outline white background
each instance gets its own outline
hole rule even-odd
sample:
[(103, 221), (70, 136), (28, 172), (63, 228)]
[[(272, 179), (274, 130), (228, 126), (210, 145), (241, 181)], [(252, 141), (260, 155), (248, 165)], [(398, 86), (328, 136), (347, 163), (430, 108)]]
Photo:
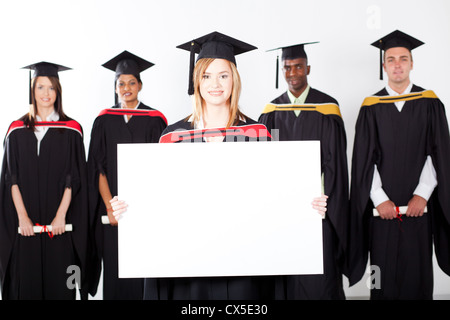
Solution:
[[(342, 0), (338, 1), (326, 0), (307, 1), (295, 0), (224, 0), (220, 1), (200, 0), (163, 0), (159, 1), (141, 0), (76, 0), (17, 0), (0, 2), (1, 75), (0, 80), (1, 111), (0, 128), (5, 134), (10, 122), (28, 112), (28, 71), (19, 69), (35, 62), (48, 61), (74, 68), (61, 74), (64, 108), (67, 114), (81, 123), (85, 133), (85, 145), (88, 149), (92, 123), (99, 111), (114, 104), (114, 73), (100, 66), (125, 49), (154, 63), (154, 67), (142, 73), (144, 85), (140, 97), (143, 102), (163, 112), (170, 123), (177, 121), (191, 112), (191, 101), (187, 94), (189, 53), (175, 46), (213, 31), (218, 31), (254, 45), (260, 49), (236, 57), (243, 84), (241, 108), (248, 116), (257, 119), (265, 104), (287, 89), (281, 76), (280, 89), (275, 91), (275, 52), (265, 52), (271, 48), (305, 42), (321, 41), (306, 47), (312, 71), (308, 81), (312, 86), (333, 96), (339, 101), (348, 136), (348, 155), (351, 160), (355, 121), (363, 98), (380, 90), (385, 83), (379, 80), (378, 50), (369, 45), (397, 28), (427, 43), (413, 52), (415, 67), (411, 76), (413, 82), (425, 88), (434, 90), (446, 106), (450, 106), (450, 65), (447, 61), (450, 50), (450, 2), (446, 0)], [(450, 278), (442, 274), (436, 265), (435, 295), (450, 294)], [(351, 289), (346, 283), (346, 293), (350, 296), (366, 296), (368, 291), (363, 280)]]

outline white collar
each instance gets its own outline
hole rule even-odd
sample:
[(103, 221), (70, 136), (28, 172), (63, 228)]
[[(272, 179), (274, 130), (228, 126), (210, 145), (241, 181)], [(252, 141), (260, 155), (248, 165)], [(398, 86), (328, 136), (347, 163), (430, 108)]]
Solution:
[[(122, 103), (120, 103), (121, 109), (134, 110), (135, 110), (139, 107), (140, 103), (139, 99), (137, 105), (133, 108), (127, 108), (122, 105)], [(131, 115), (129, 119), (128, 120), (128, 116), (125, 114), (124, 116), (123, 114), (124, 120), (127, 124), (130, 118), (130, 121), (132, 116)]]
[(120, 103), (121, 109), (128, 109), (133, 110), (137, 109), (140, 105), (141, 101), (140, 103), (139, 99), (137, 105), (133, 108), (129, 108), (123, 107), (122, 103)]
[[(44, 120), (46, 121), (57, 121), (59, 120), (59, 116), (54, 110), (47, 118), (47, 119)], [(36, 115), (37, 122), (38, 121), (43, 121), (39, 115)]]
[(411, 92), (413, 84), (414, 83), (410, 82), (406, 89), (405, 89), (403, 93), (398, 93), (392, 89), (389, 85), (389, 83), (386, 87), (386, 89), (387, 91), (390, 96), (396, 96), (400, 95), (409, 94)]
[[(40, 144), (43, 138), (47, 132), (49, 127), (45, 126), (36, 126), (35, 129), (34, 133), (36, 137), (37, 141), (37, 155), (39, 155), (40, 149)], [(59, 120), (59, 116), (54, 110), (47, 118), (45, 121), (57, 121)], [(38, 115), (36, 115), (36, 120), (38, 121), (42, 121), (41, 117)]]
[[(411, 91), (413, 84), (411, 81), (410, 83), (403, 93), (400, 94), (396, 92), (388, 85), (387, 84), (386, 89), (389, 95), (392, 96), (397, 96), (407, 94), (409, 94)], [(405, 101), (398, 101), (394, 103), (394, 104), (400, 112), (402, 111), (404, 104), (405, 106)]]

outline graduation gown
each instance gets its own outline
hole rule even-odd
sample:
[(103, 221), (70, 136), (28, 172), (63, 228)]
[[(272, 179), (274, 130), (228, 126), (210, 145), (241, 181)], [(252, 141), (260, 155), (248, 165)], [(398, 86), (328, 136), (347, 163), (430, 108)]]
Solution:
[[(433, 242), (438, 263), (444, 272), (450, 275), (449, 253), (450, 191), (450, 141), (447, 120), (443, 104), (432, 91), (413, 85), (411, 93), (403, 96), (389, 97), (385, 88), (371, 97), (366, 98), (360, 110), (356, 125), (352, 164), (350, 237), (349, 245), (351, 274), (349, 278), (351, 286), (356, 283), (363, 277), (370, 252), (370, 264), (380, 267), (378, 283), (371, 291), (371, 299), (432, 299), (433, 287), (432, 252)], [(421, 217), (403, 217), (392, 220), (383, 220), (378, 217), (373, 217), (373, 204), (370, 198), (370, 193), (375, 164), (380, 174), (384, 190), (389, 198), (398, 206), (407, 206), (418, 183), (427, 155), (431, 157), (437, 176), (438, 184), (427, 203), (428, 212)], [(406, 101), (400, 113), (393, 103), (397, 101)]]
[[(340, 113), (338, 102), (330, 96), (311, 87), (304, 105), (292, 106), (287, 91), (267, 105), (258, 121), (265, 124), (273, 137), (283, 141), (319, 140), (321, 144), (321, 171), (324, 177), (324, 193), (328, 196), (326, 217), (323, 221), (323, 233), (324, 275), (307, 275), (283, 277), (277, 280), (276, 299), (345, 299), (342, 280), (345, 265), (344, 261), (347, 244), (347, 226), (349, 210), (348, 206), (348, 172), (346, 148), (346, 135), (343, 120)], [(298, 117), (293, 110), (302, 110)], [(278, 128), (278, 133), (273, 130)]]
[[(117, 195), (117, 143), (157, 143), (162, 132), (167, 127), (167, 121), (162, 113), (145, 105), (141, 102), (137, 109), (122, 109), (119, 105), (101, 111), (99, 115), (95, 120), (92, 128), (88, 159), (89, 197), (92, 231), (95, 237), (96, 253), (92, 260), (92, 272), (90, 282), (91, 289), (96, 291), (101, 273), (101, 264), (103, 260), (103, 296), (104, 300), (121, 299), (133, 299), (141, 300), (143, 293), (143, 279), (118, 279), (118, 254), (117, 227), (109, 225), (103, 225), (100, 218), (107, 215), (105, 206), (98, 189), (100, 173), (106, 175), (109, 187), (112, 195)], [(132, 116), (127, 123), (123, 116), (128, 114)]]
[[(81, 298), (87, 298), (86, 271), (86, 261), (88, 254), (88, 222), (87, 177), (85, 155), (81, 126), (75, 120), (65, 119), (65, 121), (49, 122), (37, 122), (36, 125), (51, 124), (40, 144), (40, 151), (37, 155), (37, 140), (34, 132), (24, 126), (23, 121), (16, 121), (11, 124), (4, 142), (4, 152), (0, 190), (1, 197), (0, 218), (0, 275), (3, 299), (76, 299), (75, 290), (68, 289), (69, 278), (74, 271), (68, 267), (76, 266), (81, 273)], [(50, 225), (56, 214), (66, 188), (71, 188), (72, 193), (71, 202), (65, 218), (66, 224), (72, 224), (74, 230), (51, 238), (46, 232), (30, 237), (25, 237), (18, 234), (18, 218), (11, 194), (11, 186), (18, 184), (28, 216), (34, 224)]]
[[(159, 299), (180, 300), (249, 300), (260, 299), (267, 290), (271, 291), (270, 284), (265, 283), (266, 277), (246, 277), (207, 277), (159, 279), (157, 285), (158, 291), (155, 293), (155, 284), (154, 279), (145, 279), (145, 292), (144, 299), (155, 299), (155, 294)], [(235, 126), (225, 129), (224, 128), (195, 130), (192, 127), (192, 123), (185, 119), (168, 126), (164, 131), (160, 139), (160, 143), (179, 143), (186, 142), (188, 143), (205, 142), (203, 138), (219, 136), (225, 136), (224, 142), (251, 141), (270, 141), (270, 136), (265, 126), (257, 123), (248, 117), (245, 122), (241, 121)]]

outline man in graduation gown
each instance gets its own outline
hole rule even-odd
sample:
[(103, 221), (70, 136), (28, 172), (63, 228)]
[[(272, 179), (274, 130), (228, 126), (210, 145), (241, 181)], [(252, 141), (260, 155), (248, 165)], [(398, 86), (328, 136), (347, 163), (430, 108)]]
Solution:
[(380, 59), (384, 59), (382, 65), (388, 76), (388, 85), (373, 96), (365, 99), (359, 113), (356, 125), (352, 164), (351, 205), (351, 224), (349, 244), (350, 258), (350, 285), (357, 283), (364, 275), (370, 251), (370, 265), (375, 266), (371, 291), (371, 299), (433, 299), (433, 281), (432, 248), (434, 243), (437, 260), (443, 271), (450, 275), (449, 253), (450, 191), (450, 140), (444, 105), (435, 94), (412, 83), (409, 76), (413, 63), (411, 51), (424, 43), (397, 30), (372, 44), (380, 49)]
[[(304, 47), (306, 43), (282, 48), (282, 59), (284, 75), (290, 89), (268, 104), (259, 118), (259, 122), (265, 124), (273, 137), (281, 141), (302, 140), (321, 140), (321, 166), (323, 182), (323, 193), (329, 196), (328, 200), (326, 217), (323, 221), (323, 239), (324, 275), (295, 275), (278, 278), (276, 282), (275, 299), (345, 299), (342, 281), (347, 234), (348, 204), (348, 173), (346, 149), (346, 134), (338, 103), (334, 98), (309, 86), (307, 79), (310, 69)], [(277, 87), (278, 85), (278, 59), (277, 61)]]
[[(167, 127), (167, 121), (164, 115), (159, 111), (149, 107), (137, 100), (137, 96), (131, 101), (125, 101), (130, 92), (125, 92), (125, 97), (119, 97), (121, 101), (111, 108), (102, 110), (93, 123), (88, 159), (88, 167), (91, 223), (94, 227), (95, 240), (97, 249), (97, 253), (93, 260), (92, 268), (96, 271), (92, 273), (91, 286), (97, 288), (101, 271), (101, 264), (103, 260), (103, 296), (104, 300), (121, 299), (134, 299), (141, 300), (143, 296), (143, 279), (118, 279), (118, 251), (117, 224), (110, 224), (111, 208), (107, 211), (108, 201), (118, 192), (117, 179), (117, 143), (158, 143), (162, 131)], [(139, 73), (154, 65), (153, 64), (125, 51), (103, 65), (107, 68), (116, 72), (116, 81), (121, 81), (120, 75), (132, 75), (131, 80), (141, 84)], [(106, 224), (101, 220), (106, 218)], [(128, 105), (132, 103), (132, 108)]]

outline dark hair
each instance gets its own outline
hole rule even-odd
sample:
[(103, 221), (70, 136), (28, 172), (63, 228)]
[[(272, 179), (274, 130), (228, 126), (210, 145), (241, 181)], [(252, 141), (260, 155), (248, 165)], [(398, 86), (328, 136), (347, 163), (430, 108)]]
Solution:
[[(122, 74), (116, 74), (114, 84), (114, 93), (116, 88), (117, 82), (117, 81)], [(142, 85), (142, 81), (140, 77), (140, 74), (130, 74), (135, 77), (140, 84)], [(115, 105), (119, 104), (118, 103), (118, 96), (116, 92), (115, 94)]]
[[(30, 109), (29, 113), (25, 115), (20, 119), (24, 122), (25, 126), (33, 130), (34, 131), (36, 119), (37, 112), (37, 108), (35, 96), (36, 80), (39, 77), (32, 79), (32, 85), (31, 96), (32, 104), (30, 105)], [(54, 108), (55, 112), (59, 115), (59, 119), (63, 121), (68, 119), (63, 110), (62, 101), (62, 88), (58, 77), (47, 77), (50, 81), (53, 87), (56, 91), (56, 99), (54, 104)]]

